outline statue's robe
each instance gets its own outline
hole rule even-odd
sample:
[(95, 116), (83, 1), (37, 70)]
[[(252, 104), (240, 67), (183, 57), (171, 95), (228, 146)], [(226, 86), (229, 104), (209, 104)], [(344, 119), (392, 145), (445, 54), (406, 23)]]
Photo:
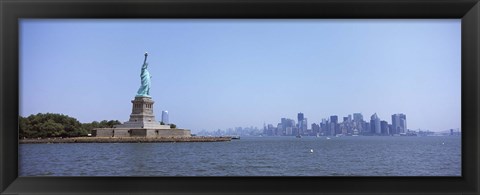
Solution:
[(140, 73), (141, 80), (141, 84), (140, 88), (139, 88), (136, 96), (145, 96), (149, 97), (150, 96), (149, 92), (151, 83), (150, 81), (151, 77), (149, 72), (147, 69), (147, 63), (146, 63), (142, 66), (141, 75)]

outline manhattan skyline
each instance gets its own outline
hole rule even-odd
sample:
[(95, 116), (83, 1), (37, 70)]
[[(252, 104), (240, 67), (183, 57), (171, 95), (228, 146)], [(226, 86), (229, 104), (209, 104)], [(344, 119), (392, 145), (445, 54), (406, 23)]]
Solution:
[(25, 116), (38, 113), (61, 113), (77, 118), (81, 122), (105, 120), (127, 121), (131, 110), (131, 102), (140, 84), (138, 72), (141, 68), (144, 52), (149, 52), (149, 69), (152, 76), (151, 96), (155, 102), (154, 111), (159, 122), (163, 110), (168, 110), (169, 122), (193, 131), (223, 129), (236, 126), (253, 126), (262, 127), (264, 122), (274, 123), (283, 117), (296, 118), (296, 113), (301, 112), (308, 114), (309, 124), (316, 123), (331, 115), (346, 116), (353, 113), (363, 113), (365, 117), (375, 113), (382, 119), (388, 119), (392, 113), (408, 113), (408, 128), (415, 129), (443, 130), (460, 127), (460, 67), (460, 20), (212, 20), (87, 20), (21, 19), (20, 24), (20, 115)]

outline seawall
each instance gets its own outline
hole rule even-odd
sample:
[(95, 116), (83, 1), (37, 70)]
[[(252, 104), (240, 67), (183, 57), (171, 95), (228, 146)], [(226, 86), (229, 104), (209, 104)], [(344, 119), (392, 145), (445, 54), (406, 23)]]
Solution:
[(86, 137), (64, 138), (55, 138), (33, 139), (20, 139), (19, 142), (21, 144), (25, 144), (60, 143), (150, 143), (173, 142), (216, 142), (231, 141), (231, 137), (199, 137), (195, 136), (193, 137), (166, 137), (156, 138), (134, 137)]

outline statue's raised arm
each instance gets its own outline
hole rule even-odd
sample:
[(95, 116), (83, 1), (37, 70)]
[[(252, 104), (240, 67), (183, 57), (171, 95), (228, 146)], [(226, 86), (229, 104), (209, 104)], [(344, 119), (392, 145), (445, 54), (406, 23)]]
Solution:
[(146, 51), (144, 55), (145, 56), (144, 61), (143, 65), (144, 63), (144, 65), (147, 64), (147, 66), (149, 65), (145, 62), (147, 61), (148, 54)]
[(147, 70), (148, 66), (147, 59), (148, 54), (146, 51), (145, 54), (144, 63), (143, 63), (140, 76), (141, 80), (141, 85), (137, 92), (137, 97), (150, 97), (150, 93), (149, 93), (151, 82), (150, 80), (151, 78), (149, 71)]

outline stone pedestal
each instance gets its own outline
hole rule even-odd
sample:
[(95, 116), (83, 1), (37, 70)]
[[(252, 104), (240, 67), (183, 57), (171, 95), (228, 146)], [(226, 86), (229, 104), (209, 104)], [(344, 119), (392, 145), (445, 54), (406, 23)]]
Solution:
[(153, 106), (154, 102), (151, 97), (135, 97), (135, 99), (131, 101), (132, 103), (132, 110), (129, 121), (128, 121), (123, 124), (114, 126), (113, 128), (97, 128), (93, 130), (92, 135), (98, 137), (190, 137), (191, 135), (190, 130), (184, 129), (171, 129), (169, 125), (161, 125), (155, 118), (153, 110)]
[(167, 125), (161, 125), (157, 120), (156, 122), (155, 116), (153, 110), (153, 106), (154, 102), (151, 97), (135, 97), (135, 99), (131, 101), (132, 103), (132, 110), (129, 121), (125, 122), (124, 124), (115, 126), (117, 128), (150, 128), (165, 129), (169, 129), (171, 128)]

